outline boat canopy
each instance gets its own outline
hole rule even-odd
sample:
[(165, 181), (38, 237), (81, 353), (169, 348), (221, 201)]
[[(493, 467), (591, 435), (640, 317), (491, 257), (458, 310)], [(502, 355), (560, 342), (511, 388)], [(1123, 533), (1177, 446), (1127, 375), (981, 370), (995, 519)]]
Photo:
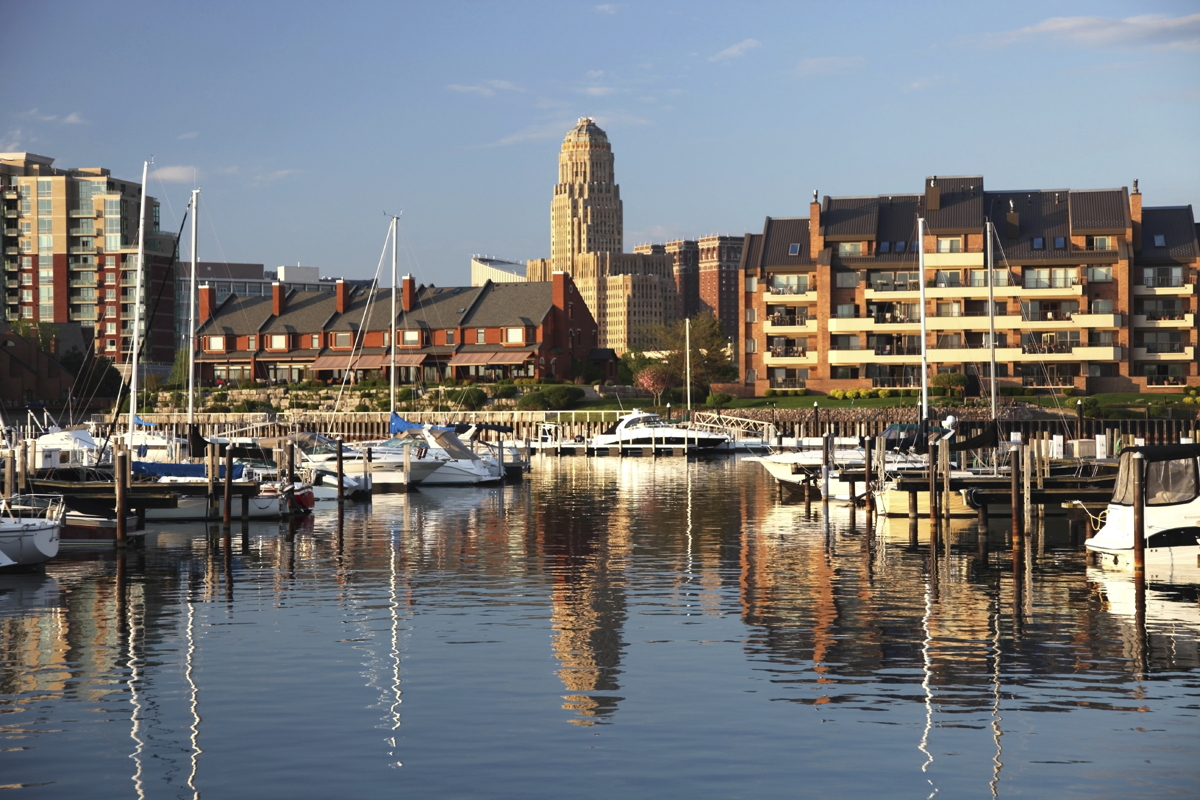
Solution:
[[(158, 477), (196, 478), (202, 479), (207, 477), (206, 464), (201, 463), (197, 464), (161, 462), (144, 462), (134, 460), (132, 464), (132, 473), (136, 475), (144, 475)], [(233, 464), (233, 480), (241, 480), (245, 466), (241, 464)], [(224, 464), (219, 466), (219, 479), (224, 480)]]
[(1136, 495), (1134, 491), (1134, 453), (1142, 453), (1145, 465), (1144, 488), (1146, 506), (1163, 506), (1190, 502), (1200, 496), (1200, 476), (1197, 461), (1200, 456), (1200, 444), (1169, 445), (1128, 447), (1120, 453), (1119, 469), (1111, 503), (1126, 506), (1133, 506)]

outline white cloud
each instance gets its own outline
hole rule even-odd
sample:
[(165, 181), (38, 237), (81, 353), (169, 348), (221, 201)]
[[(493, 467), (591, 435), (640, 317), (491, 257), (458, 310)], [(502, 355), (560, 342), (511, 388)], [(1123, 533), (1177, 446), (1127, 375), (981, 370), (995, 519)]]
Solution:
[(615, 90), (610, 87), (587, 87), (580, 90), (581, 92), (590, 96), (602, 96), (610, 94)]
[(467, 85), (451, 84), (447, 88), (453, 91), (461, 93), (471, 93), (489, 97), (494, 95), (499, 91), (508, 91), (521, 92), (526, 91), (510, 81), (500, 80), (488, 80), (479, 85)]
[(762, 46), (760, 42), (752, 38), (747, 38), (719, 52), (708, 59), (711, 62), (716, 62), (744, 56), (751, 50), (755, 49)]
[(525, 90), (512, 82), (503, 80), (489, 80), (484, 83), (490, 87), (497, 90), (508, 91), (524, 92)]
[(586, 73), (586, 76), (591, 79), (598, 79), (604, 77), (605, 73), (603, 70), (591, 70)]
[(1102, 17), (1060, 17), (1050, 18), (1032, 26), (1000, 34), (991, 35), (986, 38), (993, 44), (1004, 45), (1040, 37), (1069, 41), (1090, 46), (1147, 46), (1158, 49), (1200, 50), (1200, 14), (1172, 18), (1164, 15), (1154, 14), (1129, 17), (1122, 19)]
[(826, 56), (828, 57), (812, 57), (802, 59), (794, 71), (796, 77), (805, 77), (815, 75), (830, 75), (851, 73), (860, 70), (866, 65), (866, 59), (858, 57)]
[(38, 108), (34, 108), (28, 111), (16, 114), (18, 118), (27, 119), (43, 122), (52, 122), (58, 119), (57, 115), (42, 114)]
[(192, 166), (164, 166), (162, 167), (157, 167), (150, 173), (150, 177), (158, 180), (164, 183), (181, 183), (190, 184), (198, 181), (198, 170)]
[(77, 112), (73, 112), (62, 119), (63, 124), (87, 124), (87, 121)]
[(22, 150), (26, 137), (22, 129), (16, 128), (10, 130), (7, 134), (0, 136), (0, 152), (18, 152)]
[(282, 179), (299, 172), (299, 170), (293, 169), (282, 169), (267, 173), (256, 175), (253, 179), (251, 185), (256, 187), (267, 186), (272, 184)]
[(199, 136), (199, 131), (192, 131), (190, 132), (186, 132), (176, 137), (177, 139), (181, 140), (194, 139)]
[(599, 13), (611, 14), (616, 14), (622, 6), (621, 4), (602, 4), (594, 6), (593, 10)]

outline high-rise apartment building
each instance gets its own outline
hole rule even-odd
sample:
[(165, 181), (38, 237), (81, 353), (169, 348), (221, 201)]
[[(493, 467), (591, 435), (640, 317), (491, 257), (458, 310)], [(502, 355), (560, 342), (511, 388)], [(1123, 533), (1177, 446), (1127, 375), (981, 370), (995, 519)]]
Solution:
[[(6, 319), (45, 323), (77, 322), (93, 331), (96, 353), (123, 363), (129, 359), (133, 328), (141, 184), (112, 177), (108, 169), (92, 168), (59, 169), (53, 166), (54, 159), (30, 153), (0, 153), (0, 203), (3, 209), (3, 247)], [(174, 356), (174, 282), (171, 278), (176, 248), (176, 234), (159, 230), (159, 204), (154, 198), (146, 198), (146, 237), (141, 318), (146, 341), (141, 354), (144, 362), (170, 364)]]
[[(742, 379), (745, 390), (804, 387), (811, 389), (920, 386), (922, 343), (927, 352), (930, 373), (961, 372), (974, 386), (987, 381), (993, 346), (1000, 386), (1046, 389), (1069, 387), (1090, 392), (1143, 390), (1200, 383), (1196, 357), (1196, 285), (1200, 254), (1192, 207), (1144, 208), (1139, 188), (1094, 190), (985, 191), (983, 176), (929, 177), (921, 193), (813, 199), (807, 218), (767, 218), (762, 234), (747, 234), (742, 255)], [(985, 221), (993, 223), (991, 272), (987, 269)], [(925, 219), (923, 243), (917, 240), (918, 218)], [(918, 266), (919, 245), (924, 244), (924, 272)], [(989, 282), (995, 305), (989, 307)]]
[(564, 139), (559, 156), (558, 178), (551, 206), (551, 258), (528, 261), (526, 276), (527, 281), (549, 281), (556, 270), (570, 274), (600, 328), (600, 347), (613, 349), (619, 354), (649, 345), (644, 333), (650, 326), (678, 318), (678, 303), (672, 257), (665, 254), (623, 253), (623, 208), (615, 178), (613, 153), (606, 134), (589, 118), (582, 118)]

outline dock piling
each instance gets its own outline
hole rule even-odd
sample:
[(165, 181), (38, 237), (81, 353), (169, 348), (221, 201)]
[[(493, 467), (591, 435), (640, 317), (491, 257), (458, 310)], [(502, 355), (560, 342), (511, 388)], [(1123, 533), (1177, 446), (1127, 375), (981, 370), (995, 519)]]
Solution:
[(223, 491), (223, 504), (222, 523), (226, 528), (230, 527), (232, 515), (232, 491), (233, 469), (233, 454), (231, 445), (226, 445), (225, 469)]
[(336, 461), (337, 501), (339, 507), (344, 505), (344, 461), (343, 454), (344, 438), (339, 435), (336, 439), (337, 446)]
[(129, 455), (119, 444), (114, 457), (114, 479), (116, 526), (115, 533), (115, 544), (119, 547), (125, 546), (127, 537), (127, 479), (125, 465)]
[(1145, 477), (1145, 460), (1142, 453), (1138, 452), (1133, 454), (1134, 480), (1133, 533), (1133, 564), (1135, 576), (1144, 576), (1145, 548), (1145, 499), (1144, 495)]

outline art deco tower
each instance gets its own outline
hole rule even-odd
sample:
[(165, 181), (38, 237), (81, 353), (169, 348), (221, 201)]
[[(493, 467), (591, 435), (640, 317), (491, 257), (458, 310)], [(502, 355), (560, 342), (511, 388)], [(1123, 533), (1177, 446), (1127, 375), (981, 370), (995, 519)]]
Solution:
[(620, 253), (623, 249), (623, 212), (618, 187), (614, 180), (614, 157), (606, 134), (591, 118), (583, 117), (565, 137), (559, 157), (559, 179), (554, 191), (551, 211), (552, 221), (551, 261), (553, 270), (574, 274), (578, 254), (608, 252)]

